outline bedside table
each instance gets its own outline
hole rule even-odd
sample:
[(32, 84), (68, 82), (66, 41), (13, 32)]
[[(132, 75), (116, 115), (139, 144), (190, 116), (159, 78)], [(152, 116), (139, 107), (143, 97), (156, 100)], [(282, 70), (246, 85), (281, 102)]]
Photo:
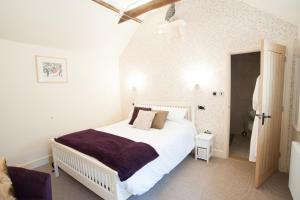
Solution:
[(200, 159), (208, 161), (206, 162), (208, 163), (212, 155), (213, 147), (213, 140), (214, 136), (213, 134), (209, 134), (201, 133), (195, 136), (195, 160)]

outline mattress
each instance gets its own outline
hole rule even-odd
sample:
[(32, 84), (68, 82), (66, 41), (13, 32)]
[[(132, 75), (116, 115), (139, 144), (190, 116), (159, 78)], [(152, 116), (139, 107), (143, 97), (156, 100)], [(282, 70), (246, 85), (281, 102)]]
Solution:
[(134, 128), (128, 124), (128, 119), (120, 122), (97, 129), (97, 130), (109, 133), (130, 139), (137, 142), (143, 142), (152, 146), (158, 153), (159, 157), (147, 164), (139, 170), (127, 180), (119, 183), (119, 186), (126, 190), (133, 195), (140, 195), (146, 192), (152, 188), (164, 175), (169, 173), (173, 169), (188, 155), (195, 146), (195, 142), (194, 138), (196, 133), (196, 130), (192, 122), (187, 120), (177, 121), (173, 121), (167, 120), (163, 129), (158, 129), (142, 130)]

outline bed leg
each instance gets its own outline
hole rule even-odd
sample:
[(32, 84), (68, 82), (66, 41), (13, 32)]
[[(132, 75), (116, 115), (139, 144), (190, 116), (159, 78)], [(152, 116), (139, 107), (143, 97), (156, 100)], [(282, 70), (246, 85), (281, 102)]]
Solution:
[(55, 177), (58, 177), (59, 175), (59, 171), (58, 166), (55, 160), (53, 161), (54, 169)]

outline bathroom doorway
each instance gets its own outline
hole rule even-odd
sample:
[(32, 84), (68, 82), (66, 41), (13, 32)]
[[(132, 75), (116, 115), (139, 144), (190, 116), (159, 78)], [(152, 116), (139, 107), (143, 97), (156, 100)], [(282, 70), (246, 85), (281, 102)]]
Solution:
[(249, 159), (250, 144), (253, 125), (254, 120), (255, 116), (255, 111), (252, 106), (253, 93), (255, 88), (256, 80), (260, 73), (260, 52), (250, 52), (252, 53), (235, 54), (231, 55), (231, 95), (230, 130), (229, 153), (229, 157), (245, 160)]

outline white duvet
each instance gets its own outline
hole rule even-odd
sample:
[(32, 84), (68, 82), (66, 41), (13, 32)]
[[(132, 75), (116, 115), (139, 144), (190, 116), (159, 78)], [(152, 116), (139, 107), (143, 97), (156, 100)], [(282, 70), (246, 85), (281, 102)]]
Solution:
[(194, 147), (194, 137), (196, 133), (196, 130), (193, 124), (187, 120), (183, 120), (178, 122), (167, 120), (163, 129), (158, 129), (142, 130), (134, 128), (130, 125), (129, 125), (127, 119), (118, 123), (97, 129), (98, 130), (116, 135), (130, 139), (137, 142), (143, 142), (152, 146), (158, 153), (159, 157), (149, 163), (135, 173), (135, 174), (125, 181), (120, 183), (121, 188), (122, 187), (130, 193), (134, 195), (140, 195), (146, 192), (152, 188), (164, 175), (168, 173), (180, 163), (191, 151)]

